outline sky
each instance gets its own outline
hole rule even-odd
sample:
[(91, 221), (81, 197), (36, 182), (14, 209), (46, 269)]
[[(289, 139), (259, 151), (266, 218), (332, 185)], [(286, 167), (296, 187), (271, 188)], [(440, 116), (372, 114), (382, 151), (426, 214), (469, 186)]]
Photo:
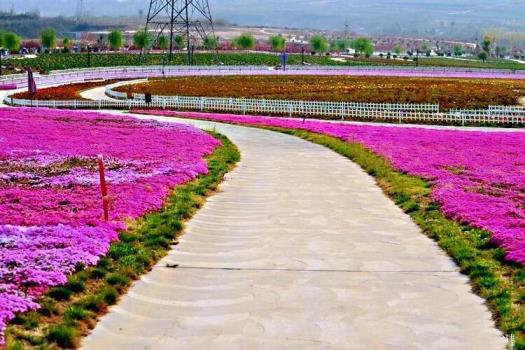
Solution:
[[(431, 26), (435, 31), (455, 29), (460, 32), (467, 26), (503, 26), (516, 29), (525, 30), (525, 1), (517, 0), (347, 0), (208, 0), (214, 17), (223, 19), (239, 24), (266, 25), (324, 29), (343, 29), (346, 20), (354, 31), (366, 32), (426, 30)], [(26, 11), (38, 9), (45, 15), (74, 15), (80, 0), (0, 0), (0, 8), (7, 9), (14, 5), (17, 11)], [(140, 10), (146, 11), (149, 0), (84, 0), (86, 9), (93, 15), (137, 15)]]

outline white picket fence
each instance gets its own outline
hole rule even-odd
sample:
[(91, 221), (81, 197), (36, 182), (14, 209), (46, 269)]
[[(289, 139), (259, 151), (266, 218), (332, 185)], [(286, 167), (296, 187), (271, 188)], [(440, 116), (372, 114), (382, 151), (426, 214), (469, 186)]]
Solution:
[[(238, 111), (265, 111), (269, 113), (281, 113), (292, 110), (294, 114), (319, 115), (332, 115), (335, 113), (341, 113), (344, 115), (346, 110), (373, 111), (383, 112), (386, 111), (422, 112), (439, 113), (439, 104), (370, 103), (354, 102), (336, 102), (289, 100), (263, 99), (227, 98), (175, 96), (162, 96), (154, 95), (152, 98), (153, 102), (160, 104), (165, 103), (169, 105), (185, 103), (186, 102), (192, 104), (194, 99), (199, 99), (203, 109), (218, 106), (222, 109), (226, 108)], [(126, 94), (115, 91), (111, 89), (107, 89), (106, 94), (111, 97), (121, 99), (127, 99)], [(133, 100), (145, 100), (145, 94), (133, 94)]]
[(519, 116), (521, 115), (525, 115), (525, 106), (489, 106), (487, 110), (491, 113), (498, 114), (515, 115)]
[[(278, 114), (291, 116), (295, 115), (339, 117), (343, 119), (350, 117), (355, 118), (376, 118), (377, 114), (388, 112), (394, 113), (401, 116), (405, 113), (412, 115), (427, 113), (439, 113), (439, 104), (403, 104), (381, 103), (337, 102), (304, 101), (296, 100), (280, 100), (206, 97), (174, 96), (162, 96), (154, 95), (151, 103), (164, 109), (171, 108), (205, 111), (221, 111), (247, 113), (261, 113)], [(115, 99), (124, 100), (128, 98), (127, 94), (107, 88), (106, 95)], [(145, 94), (134, 94), (132, 100), (145, 102)]]
[[(443, 67), (393, 67), (353, 66), (349, 67), (341, 66), (289, 66), (286, 71), (280, 70), (275, 70), (270, 67), (258, 66), (129, 66), (125, 67), (110, 67), (75, 69), (58, 71), (45, 75), (34, 74), (38, 86), (52, 85), (66, 82), (70, 83), (98, 79), (127, 79), (181, 76), (216, 75), (292, 75), (296, 74), (311, 75), (356, 75), (363, 74), (380, 75), (386, 72), (392, 75), (414, 74), (423, 76), (446, 77), (482, 77), (503, 78), (511, 76), (517, 79), (525, 79), (525, 71), (521, 71), (498, 69), (487, 69)], [(19, 88), (27, 87), (27, 76), (22, 74), (0, 77), (0, 85), (9, 85), (14, 84)]]
[(17, 99), (7, 96), (3, 102), (15, 106), (59, 108), (78, 109), (122, 109), (126, 110), (151, 108), (160, 109), (171, 109), (201, 111), (228, 112), (263, 114), (273, 114), (285, 116), (300, 116), (307, 115), (337, 117), (343, 120), (349, 119), (366, 120), (376, 120), (401, 123), (408, 122), (418, 122), (436, 124), (470, 125), (489, 124), (509, 124), (520, 125), (525, 124), (525, 115), (508, 115), (489, 113), (485, 111), (472, 111), (468, 112), (444, 113), (417, 111), (375, 110), (371, 109), (355, 109), (347, 108), (341, 103), (329, 103), (328, 107), (319, 102), (312, 102), (307, 109), (300, 101), (282, 101), (254, 100), (258, 103), (247, 103), (241, 99), (215, 98), (187, 97), (173, 98), (169, 100), (165, 99), (153, 99), (152, 103), (148, 104), (143, 99), (115, 100), (100, 100), (96, 101), (84, 100), (54, 101), (45, 101)]
[[(476, 124), (525, 124), (525, 108), (501, 106), (492, 106), (486, 110), (458, 110), (445, 113), (439, 112), (439, 106), (434, 104), (375, 104), (352, 102), (328, 102), (223, 98), (190, 97), (174, 96), (168, 97), (154, 96), (151, 104), (145, 104), (144, 95), (135, 95), (133, 99), (127, 100), (126, 94), (108, 90), (109, 95), (120, 100), (88, 101), (84, 100), (68, 101), (42, 101), (17, 99), (7, 96), (4, 102), (14, 106), (85, 109), (122, 109), (153, 108), (206, 111), (264, 114), (273, 114), (285, 116), (322, 116), (342, 119), (381, 120), (393, 122), (415, 122), (469, 125)], [(152, 66), (149, 67), (126, 67), (68, 70), (42, 76), (36, 75), (37, 82), (41, 85), (51, 85), (99, 79), (131, 79), (170, 76), (227, 75), (259, 74), (296, 74), (300, 72), (308, 74), (342, 74), (350, 68), (332, 67), (292, 67), (286, 72), (273, 70), (256, 66), (185, 67), (179, 66), (160, 67)], [(12, 76), (0, 79), (0, 84), (16, 84), (20, 87), (27, 86), (27, 79), (23, 76)], [(430, 68), (419, 68), (423, 71), (444, 71)], [(363, 70), (378, 70), (373, 67), (358, 67)], [(454, 69), (446, 71), (466, 71)]]

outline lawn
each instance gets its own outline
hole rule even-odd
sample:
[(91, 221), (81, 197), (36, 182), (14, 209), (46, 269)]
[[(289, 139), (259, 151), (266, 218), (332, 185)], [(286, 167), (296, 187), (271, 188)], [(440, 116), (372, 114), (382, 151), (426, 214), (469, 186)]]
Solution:
[(522, 151), (525, 146), (525, 132), (493, 132), (438, 130), (420, 128), (369, 126), (248, 116), (189, 113), (180, 113), (168, 111), (135, 111), (140, 113), (200, 119), (266, 128), (291, 134), (326, 146), (354, 161), (375, 178), (384, 191), (421, 227), (423, 231), (440, 244), (471, 279), (476, 292), (486, 299), (494, 314), (499, 328), (507, 334), (517, 335), (519, 349), (525, 349), (525, 259), (525, 156)]
[(443, 110), (454, 108), (481, 109), (493, 105), (517, 105), (519, 98), (525, 96), (525, 82), (514, 80), (431, 78), (338, 76), (265, 76), (249, 75), (251, 76), (197, 77), (177, 77), (165, 79), (159, 79), (135, 85), (121, 86), (114, 90), (130, 93), (143, 93), (147, 92), (158, 95), (249, 98), (330, 101), (336, 101), (385, 103), (438, 103)]
[[(132, 118), (111, 116), (96, 113), (31, 109), (1, 109), (0, 115), (0, 238), (0, 348), (7, 322), (13, 319), (17, 313), (40, 308), (39, 298), (51, 287), (68, 283), (68, 275), (98, 263), (101, 257), (107, 254), (111, 244), (119, 239), (118, 232), (126, 229), (133, 220), (162, 208), (171, 190), (208, 173), (206, 157), (220, 146), (220, 142), (209, 134), (189, 126), (138, 121)], [(103, 220), (96, 156), (100, 154), (104, 156), (111, 205), (109, 221)], [(60, 300), (67, 297), (67, 293), (59, 289), (55, 296)]]

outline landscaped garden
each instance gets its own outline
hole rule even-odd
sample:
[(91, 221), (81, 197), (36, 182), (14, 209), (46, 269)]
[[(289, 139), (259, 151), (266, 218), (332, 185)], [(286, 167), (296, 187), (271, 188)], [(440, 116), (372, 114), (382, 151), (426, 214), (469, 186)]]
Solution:
[[(12, 324), (7, 336), (10, 348), (19, 348), (25, 345), (42, 346), (47, 342), (70, 348), (79, 336), (92, 326), (98, 315), (111, 305), (130, 283), (162, 256), (181, 229), (183, 221), (191, 215), (209, 189), (213, 189), (238, 158), (238, 153), (228, 140), (185, 125), (138, 121), (131, 118), (92, 113), (38, 109), (1, 109), (0, 117), (0, 247), (0, 348), (4, 342), (4, 333), (9, 320)], [(97, 167), (98, 155), (103, 155), (109, 192), (109, 219), (104, 221), (99, 175)]]
[[(386, 77), (341, 76), (322, 76), (300, 75), (294, 76), (248, 75), (246, 76), (221, 76), (176, 77), (164, 79), (154, 79), (147, 82), (116, 87), (114, 91), (125, 92), (130, 96), (134, 93), (143, 94), (147, 92), (155, 95), (172, 96), (220, 97), (318, 101), (388, 103), (435, 103), (440, 105), (441, 110), (445, 111), (452, 108), (471, 109), (482, 109), (492, 105), (517, 105), (525, 95), (525, 82), (519, 80), (487, 79), (424, 78)], [(27, 92), (17, 93), (11, 96), (18, 99), (51, 100), (82, 100), (81, 92), (116, 82), (114, 79), (109, 81), (90, 81), (40, 89), (32, 96)]]
[[(93, 113), (28, 109), (6, 109), (0, 111), (0, 207), (3, 214), (0, 221), (0, 306), (0, 332), (5, 332), (9, 348), (56, 346), (70, 348), (95, 325), (97, 317), (106, 311), (136, 278), (149, 269), (171, 246), (186, 219), (200, 206), (207, 191), (214, 188), (239, 157), (233, 145), (219, 135), (203, 132), (188, 126), (138, 121), (132, 118)], [(297, 136), (328, 147), (354, 161), (375, 178), (384, 191), (432, 238), (438, 242), (470, 277), (476, 292), (486, 299), (494, 314), (498, 327), (506, 334), (516, 335), (519, 348), (525, 348), (525, 241), (522, 236), (525, 229), (525, 132), (480, 132), (373, 126), (248, 116), (150, 111), (136, 111), (145, 114), (184, 117), (267, 128)], [(117, 91), (171, 95), (333, 101), (411, 103), (439, 103), (442, 109), (459, 108), (484, 108), (490, 105), (515, 105), (525, 94), (525, 84), (519, 80), (340, 76), (256, 76), (179, 77), (120, 87)], [(91, 81), (58, 87), (40, 89), (33, 99), (56, 100), (80, 99), (80, 92), (113, 82)], [(104, 155), (110, 192), (110, 219), (104, 221), (97, 168), (97, 154)], [(21, 93), (15, 98), (27, 98), (29, 94)]]
[(480, 109), (493, 105), (516, 105), (525, 94), (525, 82), (519, 80), (430, 78), (379, 77), (345, 76), (310, 76), (306, 75), (286, 76), (250, 75), (246, 76), (228, 76), (178, 77), (153, 80), (144, 83), (117, 87), (115, 91), (143, 94), (147, 92), (156, 95), (216, 97), (251, 98), (268, 99), (349, 102), (397, 103), (438, 103), (443, 110), (454, 108)]
[(525, 316), (522, 309), (525, 298), (525, 241), (522, 236), (525, 229), (525, 158), (522, 151), (525, 147), (525, 132), (486, 132), (442, 130), (355, 125), (263, 117), (172, 112), (168, 111), (137, 111), (141, 113), (207, 120), (271, 129), (292, 134), (329, 147), (359, 164), (370, 174), (376, 177), (379, 184), (413, 219), (429, 236), (435, 239), (455, 260), (465, 273), (469, 274), (478, 293), (486, 299), (494, 312), (499, 326), (506, 333), (517, 334), (520, 346), (524, 346)]

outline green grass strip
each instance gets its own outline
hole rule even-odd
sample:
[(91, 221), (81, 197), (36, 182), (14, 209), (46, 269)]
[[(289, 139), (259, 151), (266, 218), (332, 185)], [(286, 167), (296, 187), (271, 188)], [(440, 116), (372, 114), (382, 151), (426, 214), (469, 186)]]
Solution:
[(184, 224), (202, 205), (207, 197), (217, 188), (226, 173), (230, 171), (240, 159), (240, 154), (235, 145), (222, 135), (210, 131), (213, 136), (221, 141), (222, 145), (207, 158), (209, 173), (173, 190), (162, 209), (158, 212), (152, 213), (130, 224), (127, 231), (120, 233), (120, 240), (111, 245), (106, 257), (102, 258), (97, 266), (82, 270), (72, 275), (66, 285), (52, 289), (40, 300), (41, 310), (18, 315), (9, 325), (6, 333), (7, 349), (56, 349), (77, 347), (82, 336), (86, 335), (96, 324), (98, 318), (107, 312), (108, 307), (116, 303), (120, 297), (139, 276), (151, 270), (154, 264), (164, 257), (183, 230)]

